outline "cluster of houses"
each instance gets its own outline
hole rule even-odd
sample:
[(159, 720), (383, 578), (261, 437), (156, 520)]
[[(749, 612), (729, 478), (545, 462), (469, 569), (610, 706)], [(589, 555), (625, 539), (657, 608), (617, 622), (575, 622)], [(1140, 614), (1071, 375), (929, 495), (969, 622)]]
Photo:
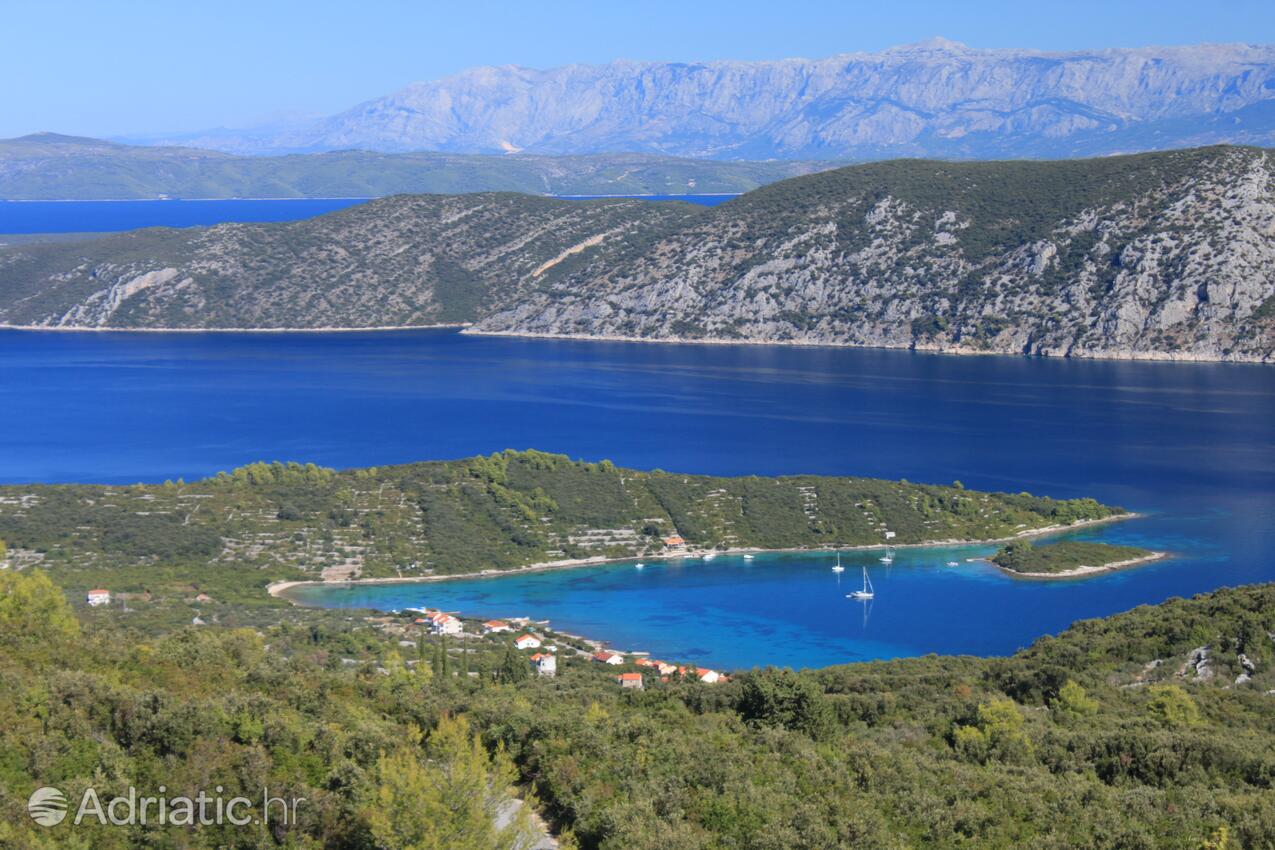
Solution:
[[(674, 665), (664, 661), (643, 657), (634, 660), (635, 665), (658, 673), (661, 682), (668, 682), (674, 676), (681, 678), (694, 678), (707, 684), (712, 684), (727, 681), (728, 677), (714, 670), (707, 668)], [(643, 672), (625, 672), (617, 675), (616, 680), (620, 687), (638, 689), (644, 688)], [(627, 661), (622, 654), (606, 650), (602, 650), (591, 655), (593, 662), (614, 666), (622, 665)]]
[(439, 611), (426, 611), (423, 616), (416, 619), (415, 624), (428, 629), (432, 635), (460, 635), (463, 631), (463, 622), (453, 615)]

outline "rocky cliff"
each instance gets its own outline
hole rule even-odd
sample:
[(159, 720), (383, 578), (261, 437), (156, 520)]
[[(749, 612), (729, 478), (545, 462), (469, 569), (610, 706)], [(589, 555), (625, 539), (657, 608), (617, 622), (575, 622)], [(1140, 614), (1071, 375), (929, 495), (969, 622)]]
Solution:
[(474, 332), (849, 345), (1050, 355), (1271, 361), (1275, 350), (1275, 153), (1253, 148), (1213, 148), (1078, 161), (965, 163), (896, 161), (845, 168), (775, 183), (715, 208), (628, 200), (576, 202), (509, 194), (392, 197), (303, 222), (135, 232), (93, 241), (30, 245), (0, 251), (0, 323), (47, 327), (368, 327), (470, 322)]
[(244, 153), (361, 149), (388, 151), (571, 154), (624, 151), (735, 159), (798, 158), (877, 159), (904, 156), (977, 158), (1080, 156), (1222, 143), (1275, 144), (1275, 47), (1244, 45), (1213, 45), (1062, 52), (976, 49), (937, 39), (875, 53), (853, 53), (817, 60), (663, 63), (623, 61), (540, 70), (514, 66), (475, 68), (444, 79), (418, 83), (325, 119), (237, 133), (196, 134), (168, 141)]

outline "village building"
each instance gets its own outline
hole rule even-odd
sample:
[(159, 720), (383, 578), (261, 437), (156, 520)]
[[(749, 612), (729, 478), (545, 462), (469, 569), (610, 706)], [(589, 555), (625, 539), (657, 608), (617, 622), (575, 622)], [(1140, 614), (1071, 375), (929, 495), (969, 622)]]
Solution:
[(497, 620), (491, 620), (482, 623), (482, 631), (483, 635), (490, 634), (508, 632), (512, 631), (512, 627), (503, 621)]
[(556, 657), (548, 653), (535, 653), (530, 659), (534, 669), (539, 676), (548, 677), (552, 678), (556, 676)]
[(716, 683), (721, 679), (721, 675), (717, 671), (705, 668), (696, 668), (695, 674), (702, 682), (710, 684)]
[(514, 642), (515, 647), (521, 650), (526, 649), (538, 649), (542, 646), (542, 642), (539, 637), (531, 633), (527, 633), (516, 638)]
[(449, 614), (439, 612), (431, 615), (428, 619), (432, 633), (440, 635), (459, 634), (463, 631), (463, 624), (461, 620)]
[(617, 676), (617, 681), (622, 688), (643, 689), (643, 678), (641, 673), (634, 672), (632, 673), (622, 673)]
[(86, 597), (87, 604), (93, 607), (105, 605), (109, 605), (111, 601), (111, 594), (109, 590), (103, 589), (92, 589), (87, 592)]
[(625, 660), (623, 655), (608, 651), (600, 651), (592, 655), (592, 659), (596, 662), (615, 666), (622, 665)]
[(684, 549), (686, 545), (685, 539), (679, 535), (674, 534), (664, 538), (663, 539), (664, 546), (670, 549)]

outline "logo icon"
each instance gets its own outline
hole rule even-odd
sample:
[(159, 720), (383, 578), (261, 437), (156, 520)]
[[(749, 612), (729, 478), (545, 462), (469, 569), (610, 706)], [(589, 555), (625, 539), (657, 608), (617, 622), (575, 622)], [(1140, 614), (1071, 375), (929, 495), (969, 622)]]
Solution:
[(29, 813), (35, 822), (42, 826), (49, 827), (55, 826), (61, 823), (67, 814), (67, 798), (59, 789), (51, 787), (43, 787), (38, 789), (30, 796), (27, 806)]

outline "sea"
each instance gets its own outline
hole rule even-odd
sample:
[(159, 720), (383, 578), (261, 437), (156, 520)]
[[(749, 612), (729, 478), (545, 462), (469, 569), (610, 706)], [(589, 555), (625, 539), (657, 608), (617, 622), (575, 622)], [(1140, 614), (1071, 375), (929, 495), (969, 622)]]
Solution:
[[(304, 604), (385, 609), (432, 606), (480, 617), (527, 616), (628, 649), (729, 670), (767, 664), (801, 667), (932, 653), (1008, 654), (1075, 621), (1227, 586), (1275, 580), (1275, 372), (1264, 366), (955, 356), (884, 350), (773, 346), (656, 344), (487, 337), (442, 330), (363, 333), (96, 333), (0, 331), (0, 480), (7, 482), (124, 482), (193, 479), (256, 460), (298, 460), (341, 468), (447, 458), (529, 447), (638, 468), (726, 475), (809, 473), (860, 475), (1064, 497), (1090, 496), (1140, 512), (1143, 518), (1073, 533), (1077, 536), (1170, 551), (1167, 561), (1082, 580), (1038, 581), (1009, 578), (977, 559), (993, 551), (987, 546), (897, 550), (890, 565), (875, 551), (844, 553), (845, 573), (832, 573), (833, 553), (778, 553), (702, 560), (633, 562), (487, 579), (297, 590)], [(871, 604), (848, 599), (866, 568), (877, 592)]]

